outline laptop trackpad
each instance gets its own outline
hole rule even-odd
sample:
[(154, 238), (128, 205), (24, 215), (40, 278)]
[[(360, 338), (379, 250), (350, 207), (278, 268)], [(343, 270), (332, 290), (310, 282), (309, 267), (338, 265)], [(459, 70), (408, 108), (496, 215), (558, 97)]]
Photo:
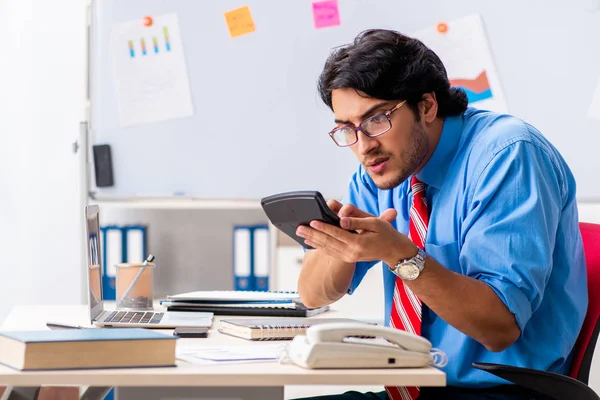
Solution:
[(209, 327), (212, 325), (212, 321), (213, 313), (201, 312), (184, 312), (170, 311), (165, 313), (161, 321), (161, 325), (163, 324), (175, 326), (186, 327)]

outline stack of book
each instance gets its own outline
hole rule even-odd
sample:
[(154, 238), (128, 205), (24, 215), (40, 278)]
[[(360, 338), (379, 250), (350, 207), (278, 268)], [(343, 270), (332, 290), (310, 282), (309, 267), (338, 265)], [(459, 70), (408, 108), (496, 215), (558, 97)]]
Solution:
[(297, 292), (274, 292), (252, 291), (198, 291), (174, 295), (169, 295), (166, 300), (161, 301), (162, 305), (166, 306), (168, 311), (192, 311), (212, 312), (216, 315), (233, 315), (287, 317), (310, 317), (328, 311), (329, 307), (309, 308), (303, 305)]
[(176, 337), (140, 328), (126, 328), (100, 329), (91, 328), (87, 329), (28, 331), (0, 331), (0, 363), (18, 370), (38, 370), (94, 368), (154, 367), (175, 366), (175, 359)]

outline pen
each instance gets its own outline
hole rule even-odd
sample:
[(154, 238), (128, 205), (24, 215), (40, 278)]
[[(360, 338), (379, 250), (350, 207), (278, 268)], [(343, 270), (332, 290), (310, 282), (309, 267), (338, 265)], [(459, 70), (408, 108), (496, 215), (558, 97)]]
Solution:
[(142, 264), (143, 266), (147, 266), (149, 262), (152, 262), (153, 261), (155, 257), (151, 254), (150, 254), (147, 258)]
[(142, 266), (134, 277), (133, 279), (121, 297), (118, 303), (122, 303), (136, 283), (145, 269), (144, 267), (154, 260), (155, 257), (151, 254), (150, 254), (142, 264)]
[(85, 327), (77, 325), (66, 324), (60, 323), (48, 322), (47, 321), (46, 326), (52, 330), (71, 329), (88, 329)]

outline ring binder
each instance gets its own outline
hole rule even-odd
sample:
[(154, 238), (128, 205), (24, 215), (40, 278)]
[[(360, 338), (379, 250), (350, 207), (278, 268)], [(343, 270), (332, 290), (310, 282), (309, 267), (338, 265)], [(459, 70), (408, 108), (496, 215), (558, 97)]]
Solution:
[(294, 325), (263, 324), (255, 326), (260, 332), (254, 340), (264, 341), (286, 339), (290, 337), (293, 337), (299, 334), (303, 334), (307, 328), (311, 326), (306, 324), (302, 325)]

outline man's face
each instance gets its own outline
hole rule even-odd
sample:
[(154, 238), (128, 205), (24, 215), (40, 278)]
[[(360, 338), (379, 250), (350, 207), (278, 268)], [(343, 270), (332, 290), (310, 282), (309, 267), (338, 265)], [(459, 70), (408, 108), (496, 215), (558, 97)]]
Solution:
[[(412, 110), (405, 105), (390, 114), (391, 129), (379, 136), (372, 138), (365, 135), (362, 131), (358, 131), (358, 141), (350, 147), (378, 188), (383, 189), (390, 189), (396, 187), (409, 177), (421, 164), (428, 153), (428, 137), (424, 126), (416, 121)], [(356, 127), (365, 119), (374, 115), (387, 112), (401, 101), (388, 101), (361, 96), (356, 90), (347, 88), (332, 90), (332, 104), (336, 122), (339, 126), (348, 125)]]

